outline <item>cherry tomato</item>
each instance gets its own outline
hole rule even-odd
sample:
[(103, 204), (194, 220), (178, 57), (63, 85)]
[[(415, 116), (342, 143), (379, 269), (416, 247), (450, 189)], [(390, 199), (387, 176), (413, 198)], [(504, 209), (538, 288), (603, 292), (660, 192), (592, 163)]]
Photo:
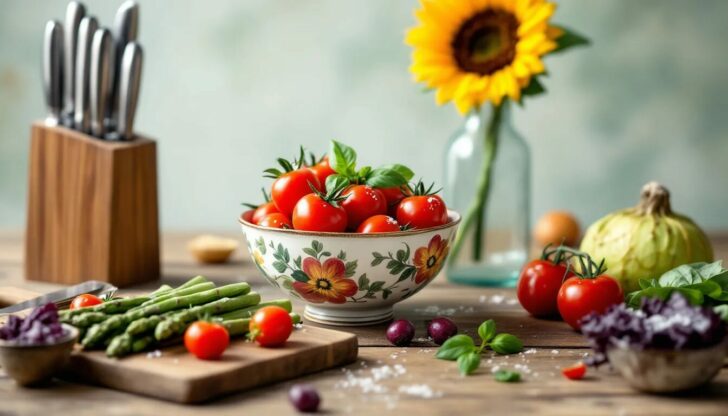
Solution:
[(400, 201), (406, 197), (411, 195), (411, 192), (407, 190), (405, 191), (398, 187), (393, 187), (389, 188), (377, 188), (382, 192), (386, 199), (388, 207), (392, 207), (397, 205)]
[(400, 231), (400, 227), (396, 220), (386, 215), (376, 215), (367, 219), (359, 225), (356, 231), (358, 233), (383, 233)]
[(342, 208), (346, 211), (348, 228), (354, 230), (366, 219), (373, 216), (387, 213), (387, 205), (385, 197), (380, 190), (366, 185), (354, 185), (347, 188), (342, 194), (345, 198), (341, 203)]
[(227, 329), (220, 324), (203, 321), (197, 321), (188, 327), (184, 335), (184, 343), (187, 350), (198, 358), (205, 360), (215, 360), (220, 358), (229, 344), (229, 335)]
[(558, 293), (557, 300), (558, 309), (562, 317), (573, 329), (580, 330), (580, 319), (593, 312), (600, 313), (605, 312), (607, 308), (615, 304), (623, 303), (624, 299), (623, 292), (618, 282), (614, 279), (605, 275), (601, 275), (591, 278), (572, 277), (566, 280), (562, 285)]
[(322, 190), (321, 186), (313, 171), (307, 168), (302, 168), (293, 171), (284, 173), (273, 182), (271, 193), (271, 197), (278, 211), (289, 217), (290, 217), (298, 201), (304, 196), (312, 193), (311, 184), (318, 190)]
[(282, 345), (289, 337), (293, 328), (293, 323), (288, 311), (278, 306), (267, 306), (258, 310), (253, 316), (249, 325), (250, 333), (250, 337), (264, 347), (274, 347)]
[(417, 195), (404, 198), (399, 204), (397, 208), (396, 218), (399, 224), (419, 229), (433, 227), (447, 223), (448, 219), (446, 206), (443, 200), (437, 195)]
[(538, 317), (544, 317), (558, 315), (557, 296), (560, 288), (564, 279), (573, 275), (563, 264), (555, 264), (551, 261), (547, 259), (538, 259), (532, 261), (525, 265), (521, 272), (517, 288), (517, 296), (522, 307), (532, 315)]
[(326, 201), (320, 196), (316, 194), (310, 194), (301, 198), (294, 208), (292, 220), (294, 229), (308, 231), (335, 232), (345, 232), (347, 225), (347, 215), (343, 208), (334, 205)]
[(252, 217), (252, 222), (255, 224), (259, 224), (260, 221), (269, 214), (274, 213), (278, 213), (279, 211), (276, 206), (274, 202), (270, 201), (263, 204), (259, 206), (255, 210)]
[(562, 369), (562, 374), (567, 378), (573, 380), (578, 380), (582, 379), (585, 375), (587, 370), (587, 366), (582, 362), (580, 362), (572, 366), (568, 367)]
[(71, 310), (83, 308), (92, 306), (97, 305), (104, 302), (98, 297), (91, 294), (83, 294), (74, 298), (69, 307)]
[(290, 219), (281, 213), (271, 213), (262, 218), (258, 223), (259, 226), (271, 228), (286, 229), (292, 229), (293, 227)]
[(326, 178), (331, 175), (336, 173), (330, 166), (328, 159), (328, 156), (324, 156), (324, 158), (319, 163), (309, 168), (312, 170), (322, 186), (325, 184)]

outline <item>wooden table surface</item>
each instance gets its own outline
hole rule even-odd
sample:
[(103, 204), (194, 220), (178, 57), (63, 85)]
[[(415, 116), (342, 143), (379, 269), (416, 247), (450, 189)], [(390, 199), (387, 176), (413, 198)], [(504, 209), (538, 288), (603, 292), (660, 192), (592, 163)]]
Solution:
[[(406, 349), (390, 346), (384, 337), (385, 325), (366, 328), (345, 328), (359, 336), (360, 346), (358, 361), (352, 365), (309, 376), (295, 381), (314, 384), (322, 396), (324, 414), (493, 414), (614, 415), (659, 414), (728, 415), (728, 369), (724, 368), (712, 384), (695, 392), (678, 396), (661, 396), (641, 394), (628, 387), (618, 375), (606, 368), (590, 372), (586, 380), (569, 382), (560, 373), (560, 369), (581, 359), (588, 351), (583, 338), (561, 322), (538, 320), (528, 317), (518, 304), (513, 290), (477, 288), (450, 284), (442, 275), (422, 292), (395, 307), (395, 316), (411, 319), (416, 323), (417, 333), (414, 344)], [(119, 415), (229, 415), (256, 414), (275, 415), (296, 413), (287, 401), (287, 390), (293, 382), (281, 383), (234, 395), (202, 405), (184, 406), (96, 387), (59, 381), (44, 389), (20, 389), (0, 371), (0, 415), (28, 414)], [(437, 315), (450, 316), (466, 334), (474, 335), (478, 324), (488, 318), (495, 319), (499, 331), (518, 335), (526, 345), (524, 353), (511, 356), (484, 355), (480, 368), (470, 377), (460, 377), (456, 363), (434, 359), (436, 346), (425, 339), (425, 321)], [(197, 265), (185, 251), (185, 243), (193, 234), (167, 233), (163, 239), (163, 283), (178, 284), (197, 274), (202, 274), (217, 282), (248, 281), (265, 297), (280, 297), (278, 290), (266, 284), (241, 249), (236, 253), (233, 262), (218, 266)], [(13, 286), (43, 292), (58, 288), (53, 285), (24, 281), (22, 277), (22, 233), (3, 231), (0, 235), (0, 286)], [(495, 382), (491, 374), (496, 368), (517, 369), (523, 374), (523, 382), (510, 384)], [(728, 236), (714, 237), (717, 258), (728, 258)], [(156, 283), (135, 289), (148, 289), (161, 284)], [(300, 312), (303, 306), (299, 303), (294, 306)]]

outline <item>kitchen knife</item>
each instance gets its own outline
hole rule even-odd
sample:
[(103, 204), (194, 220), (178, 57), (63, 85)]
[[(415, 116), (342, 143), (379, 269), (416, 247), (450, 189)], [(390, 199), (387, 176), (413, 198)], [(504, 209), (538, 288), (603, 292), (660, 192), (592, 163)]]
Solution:
[(90, 85), (90, 107), (91, 129), (93, 135), (102, 139), (105, 134), (105, 117), (107, 113), (107, 107), (110, 103), (109, 99), (111, 78), (112, 53), (113, 43), (111, 32), (107, 29), (98, 29), (95, 33), (93, 37), (91, 49), (91, 63), (89, 83)]
[(63, 104), (63, 29), (61, 24), (56, 21), (48, 21), (45, 27), (43, 43), (43, 84), (48, 116), (46, 120), (46, 124), (51, 125), (57, 125), (60, 121)]
[(117, 289), (116, 287), (107, 283), (92, 280), (41, 296), (1, 309), (0, 310), (0, 315), (18, 312), (31, 308), (43, 305), (49, 303), (54, 303), (60, 308), (67, 306), (76, 296), (87, 293), (97, 295), (111, 294), (109, 296), (113, 295)]
[(89, 100), (89, 84), (90, 62), (90, 54), (92, 38), (98, 27), (97, 19), (88, 15), (82, 19), (79, 27), (76, 51), (76, 62), (75, 66), (76, 74), (74, 84), (75, 89), (74, 98), (74, 127), (78, 130), (86, 133), (90, 133)]
[(64, 101), (63, 121), (65, 125), (73, 127), (74, 108), (75, 100), (74, 96), (75, 92), (75, 72), (76, 56), (77, 36), (80, 23), (86, 12), (85, 6), (79, 2), (72, 1), (67, 5), (64, 29), (65, 30), (63, 55), (64, 59), (64, 81), (63, 85)]
[(117, 132), (119, 140), (131, 140), (133, 137), (133, 127), (141, 78), (143, 54), (141, 46), (136, 42), (130, 42), (125, 48), (122, 58), (119, 86), (118, 121)]
[(139, 5), (134, 1), (127, 1), (119, 7), (115, 16), (113, 30), (113, 34), (115, 42), (115, 52), (114, 69), (112, 73), (112, 89), (110, 113), (109, 116), (112, 125), (118, 124), (118, 109), (120, 87), (121, 67), (122, 57), (127, 44), (137, 40), (138, 35), (139, 17)]

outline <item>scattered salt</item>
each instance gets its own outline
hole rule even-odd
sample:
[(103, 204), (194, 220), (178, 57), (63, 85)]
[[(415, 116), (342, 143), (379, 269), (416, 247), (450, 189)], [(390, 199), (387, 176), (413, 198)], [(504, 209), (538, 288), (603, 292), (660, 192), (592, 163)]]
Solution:
[(508, 305), (513, 305), (517, 304), (517, 300), (515, 298), (511, 298), (506, 301), (507, 306)]
[(159, 350), (155, 350), (147, 353), (146, 356), (147, 359), (153, 359), (158, 358), (162, 356), (162, 352)]
[(400, 386), (398, 391), (405, 394), (427, 399), (441, 397), (443, 393), (438, 391), (433, 391), (431, 387), (427, 385), (423, 384), (415, 384), (411, 385), (404, 385)]
[(496, 304), (500, 304), (504, 301), (505, 297), (506, 296), (500, 295), (493, 295), (491, 298), (490, 304), (491, 303)]
[(557, 355), (558, 353), (559, 355), (559, 351), (555, 349), (553, 349), (552, 351), (551, 349), (551, 354)]

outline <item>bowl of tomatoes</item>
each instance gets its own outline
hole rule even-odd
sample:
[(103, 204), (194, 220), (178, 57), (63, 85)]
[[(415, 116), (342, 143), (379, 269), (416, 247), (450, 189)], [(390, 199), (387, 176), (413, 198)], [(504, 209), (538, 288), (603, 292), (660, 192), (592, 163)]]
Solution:
[(252, 260), (265, 279), (291, 296), (306, 302), (304, 316), (309, 320), (331, 325), (369, 325), (390, 320), (394, 304), (417, 293), (438, 275), (444, 266), (460, 220), (460, 215), (447, 207), (433, 186), (409, 183), (415, 174), (408, 168), (397, 163), (376, 168), (356, 166), (356, 152), (346, 145), (333, 141), (327, 155), (320, 159), (305, 157), (303, 150), (293, 163), (280, 159), (281, 169), (268, 169), (265, 174), (274, 179), (270, 189), (270, 199), (242, 213), (239, 219)]

